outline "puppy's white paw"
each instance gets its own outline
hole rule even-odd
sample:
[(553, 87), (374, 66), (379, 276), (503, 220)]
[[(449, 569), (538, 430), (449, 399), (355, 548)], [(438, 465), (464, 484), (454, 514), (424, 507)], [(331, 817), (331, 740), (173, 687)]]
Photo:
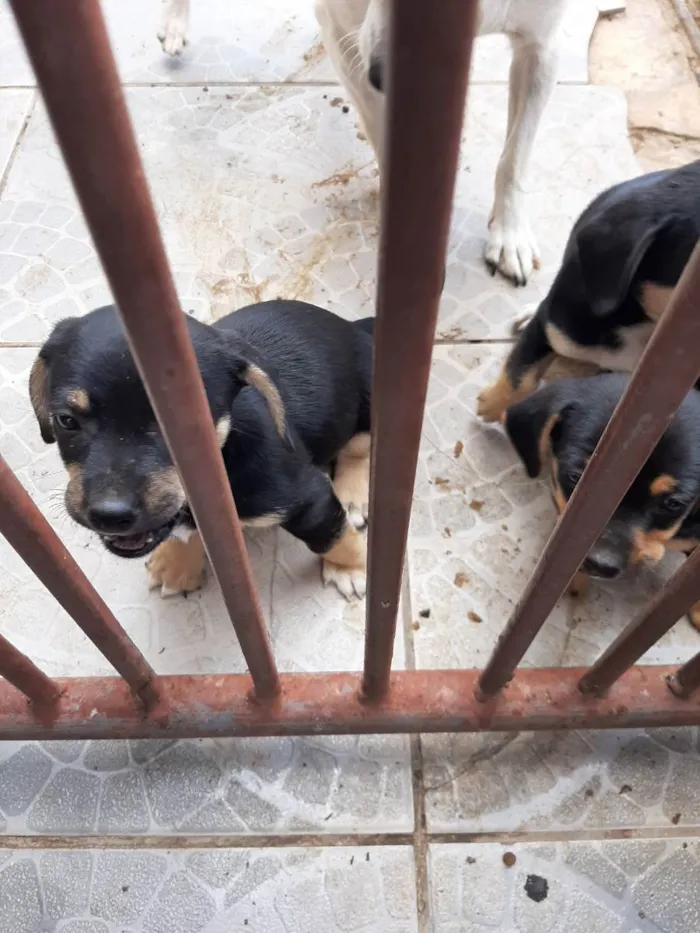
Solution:
[(538, 307), (537, 303), (531, 303), (526, 305), (522, 313), (513, 320), (511, 327), (511, 334), (514, 336), (518, 336), (524, 329), (534, 316)]
[(366, 570), (361, 568), (344, 566), (324, 559), (322, 569), (323, 580), (324, 586), (335, 585), (339, 592), (349, 601), (355, 598), (364, 598), (366, 591)]
[(176, 56), (180, 55), (189, 41), (187, 33), (188, 27), (187, 19), (179, 16), (173, 16), (167, 18), (158, 34), (158, 38), (161, 43), (164, 52), (171, 56)]
[(369, 502), (351, 502), (347, 503), (343, 502), (346, 512), (348, 523), (353, 527), (361, 531), (367, 527), (369, 515)]
[(540, 259), (537, 245), (527, 223), (513, 224), (495, 218), (490, 223), (489, 234), (484, 254), (485, 262), (494, 275), (497, 271), (521, 287), (526, 284), (533, 270), (540, 267)]

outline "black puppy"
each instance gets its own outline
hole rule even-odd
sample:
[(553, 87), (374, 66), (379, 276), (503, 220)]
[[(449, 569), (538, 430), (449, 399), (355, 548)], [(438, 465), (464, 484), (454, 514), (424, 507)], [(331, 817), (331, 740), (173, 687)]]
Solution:
[(700, 236), (700, 160), (678, 169), (654, 172), (615, 186), (597, 197), (577, 220), (567, 243), (562, 265), (548, 294), (519, 335), (497, 381), (479, 395), (478, 414), (487, 422), (501, 420), (507, 407), (534, 390), (555, 353), (568, 358), (598, 365), (603, 370), (631, 371), (636, 364)]
[[(582, 565), (581, 570), (586, 575), (609, 579), (617, 577), (629, 566), (644, 561), (659, 562), (667, 549), (690, 552), (700, 540), (700, 393), (693, 389), (686, 397), (674, 418)], [(530, 477), (539, 475), (545, 460), (549, 462), (556, 506), (562, 513), (627, 384), (628, 376), (617, 373), (609, 373), (582, 379), (555, 380), (506, 410), (505, 428)], [(700, 603), (691, 612), (692, 623), (700, 629)]]
[[(255, 526), (280, 525), (322, 557), (324, 582), (333, 582), (346, 597), (365, 594), (366, 538), (358, 530), (366, 522), (368, 495), (372, 335), (373, 319), (351, 323), (323, 309), (295, 301), (271, 301), (238, 310), (211, 326), (186, 318), (201, 372), (236, 505), (243, 524)], [(152, 586), (160, 586), (163, 596), (200, 587), (205, 565), (204, 551), (176, 472), (131, 355), (116, 308), (108, 306), (58, 324), (38, 355), (30, 376), (30, 396), (45, 442), (56, 442), (70, 477), (66, 492), (66, 506), (73, 519), (97, 533), (109, 551), (125, 558), (153, 553), (147, 564)], [(332, 483), (327, 470), (335, 469)]]

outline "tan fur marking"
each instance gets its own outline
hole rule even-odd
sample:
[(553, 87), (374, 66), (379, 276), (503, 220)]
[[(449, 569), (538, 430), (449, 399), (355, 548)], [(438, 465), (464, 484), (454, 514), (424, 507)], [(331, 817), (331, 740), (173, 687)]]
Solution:
[(589, 576), (581, 571), (577, 571), (569, 584), (568, 591), (572, 597), (585, 598), (587, 594), (589, 583)]
[(90, 403), (88, 393), (83, 389), (74, 389), (67, 393), (66, 398), (69, 405), (78, 411), (85, 413), (89, 412), (90, 408)]
[(646, 314), (653, 320), (658, 321), (666, 309), (669, 303), (674, 290), (672, 287), (659, 285), (651, 282), (643, 282), (640, 288), (638, 298)]
[(363, 528), (368, 519), (369, 511), (370, 459), (371, 437), (370, 433), (361, 433), (354, 436), (338, 454), (333, 484), (337, 496), (346, 511), (349, 523), (356, 528)]
[(668, 474), (661, 474), (652, 481), (649, 488), (650, 494), (653, 496), (661, 495), (672, 491), (676, 488), (677, 482), (676, 478)]
[(29, 395), (37, 419), (43, 432), (50, 432), (51, 422), (51, 414), (49, 408), (49, 388), (48, 383), (49, 375), (47, 366), (41, 356), (37, 356), (30, 373), (29, 382)]
[(278, 526), (284, 520), (285, 516), (281, 513), (272, 512), (267, 514), (244, 520), (241, 520), (241, 524), (245, 527), (254, 528), (266, 528)]
[(544, 369), (549, 365), (550, 356), (546, 360), (523, 375), (519, 387), (515, 388), (511, 382), (505, 366), (502, 370), (498, 378), (494, 383), (479, 394), (477, 401), (477, 415), (484, 421), (488, 423), (503, 421), (507, 408), (534, 392), (537, 387)]
[(352, 525), (346, 524), (341, 534), (329, 551), (323, 555), (323, 559), (344, 569), (351, 570), (366, 569), (366, 537), (362, 535)]
[(148, 511), (154, 513), (171, 507), (174, 511), (182, 506), (186, 498), (176, 467), (172, 466), (150, 475), (144, 490), (144, 503)]
[(286, 433), (286, 422), (284, 405), (280, 393), (271, 378), (257, 365), (249, 363), (243, 375), (244, 380), (259, 391), (265, 398), (275, 424), (276, 429), (280, 437), (284, 438)]
[(666, 549), (673, 552), (680, 552), (688, 554), (694, 550), (698, 545), (698, 540), (682, 538), (674, 538), (666, 544)]
[(186, 542), (172, 536), (158, 546), (146, 562), (151, 587), (163, 587), (163, 596), (179, 592), (191, 592), (200, 588), (203, 583), (206, 559), (203, 543), (199, 533), (195, 530)]
[(69, 463), (65, 464), (69, 477), (69, 481), (66, 488), (65, 497), (69, 508), (78, 513), (82, 511), (84, 500), (83, 473), (83, 469), (78, 463)]
[[(540, 468), (549, 461), (551, 454), (549, 446), (550, 436), (554, 426), (557, 422), (559, 418), (559, 414), (554, 414), (547, 419), (540, 435), (538, 443), (538, 451), (540, 464)], [(557, 485), (555, 478), (555, 485)]]
[(700, 632), (700, 602), (696, 602), (692, 607), (688, 613), (688, 618), (692, 626)]
[(668, 544), (680, 528), (681, 521), (668, 529), (651, 531), (646, 533), (637, 529), (633, 533), (633, 546), (629, 564), (635, 564), (643, 561), (658, 562), (663, 558)]
[(563, 512), (567, 505), (567, 501), (561, 489), (555, 480), (553, 494), (555, 505), (559, 514)]
[(223, 415), (216, 424), (216, 433), (220, 448), (224, 446), (229, 436), (231, 429), (231, 419), (229, 415)]

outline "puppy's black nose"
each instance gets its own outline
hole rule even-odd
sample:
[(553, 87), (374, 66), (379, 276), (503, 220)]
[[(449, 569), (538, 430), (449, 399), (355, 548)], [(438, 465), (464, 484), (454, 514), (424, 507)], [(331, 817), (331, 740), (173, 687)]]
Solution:
[(376, 58), (372, 58), (370, 62), (368, 73), (368, 78), (370, 83), (377, 91), (381, 92), (383, 91), (382, 82), (382, 67), (380, 59)]
[(108, 534), (124, 534), (129, 532), (135, 525), (137, 518), (135, 503), (126, 498), (110, 497), (92, 503), (88, 513), (88, 519), (95, 530)]
[(619, 564), (608, 555), (603, 554), (599, 555), (589, 555), (583, 562), (583, 569), (586, 573), (599, 578), (608, 579), (612, 579), (618, 576), (621, 571)]

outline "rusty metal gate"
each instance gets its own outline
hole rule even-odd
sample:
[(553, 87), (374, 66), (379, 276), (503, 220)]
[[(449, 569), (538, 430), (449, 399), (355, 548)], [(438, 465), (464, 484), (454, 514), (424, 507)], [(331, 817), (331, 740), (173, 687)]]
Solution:
[(680, 668), (632, 666), (700, 596), (699, 548), (591, 668), (522, 669), (518, 664), (700, 372), (700, 251), (697, 247), (608, 427), (484, 670), (390, 671), (416, 465), (447, 241), (478, 0), (441, 0), (439, 6), (430, 0), (394, 4), (388, 89), (388, 140), (384, 170), (373, 392), (373, 431), (365, 656), (363, 673), (279, 674), (274, 661), (200, 375), (168, 265), (98, 0), (49, 3), (44, 0), (11, 0), (70, 174), (129, 338), (130, 345), (180, 474), (250, 672), (246, 675), (158, 676), (134, 645), (4, 461), (0, 460), (0, 531), (120, 675), (52, 680), (0, 636), (0, 739), (72, 739), (331, 734), (346, 733), (648, 727), (700, 724), (700, 652)]

